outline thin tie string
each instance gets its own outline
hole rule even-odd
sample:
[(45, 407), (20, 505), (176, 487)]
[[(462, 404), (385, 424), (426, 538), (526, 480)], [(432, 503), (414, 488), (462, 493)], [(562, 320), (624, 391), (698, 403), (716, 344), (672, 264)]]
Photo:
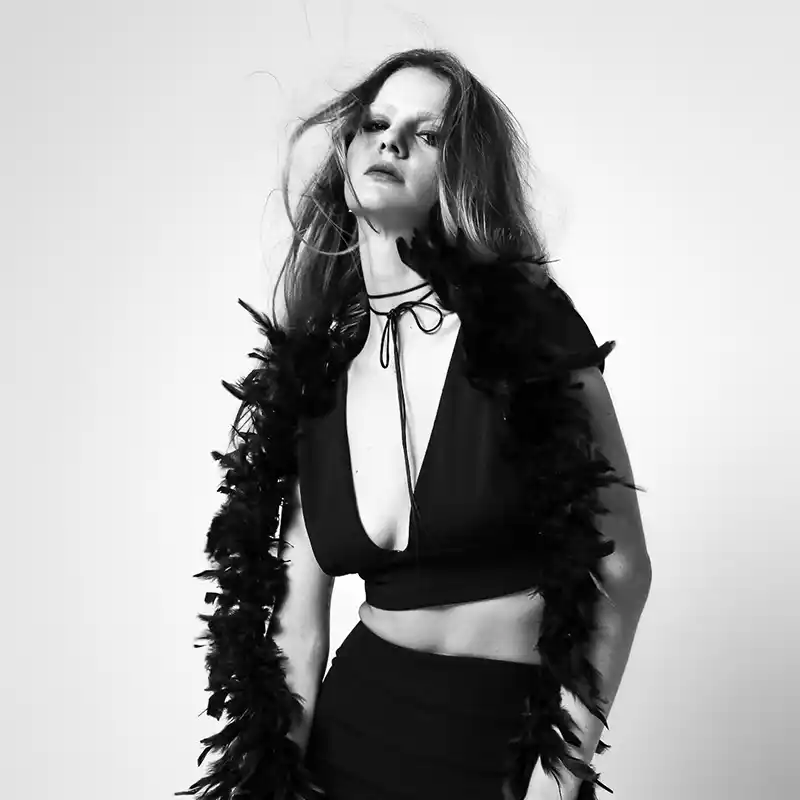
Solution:
[[(402, 302), (387, 312), (378, 311), (369, 305), (370, 310), (377, 314), (388, 318), (381, 337), (380, 356), (380, 364), (385, 370), (389, 365), (390, 346), (389, 337), (393, 338), (397, 385), (401, 424), (402, 441), (404, 453), (407, 483), (411, 507), (419, 531), (421, 532), (421, 516), (413, 492), (407, 445), (406, 424), (407, 417), (403, 386), (400, 353), (399, 321), (403, 314), (411, 312), (420, 330), (428, 334), (432, 334), (439, 330), (446, 315), (438, 306), (423, 301), (433, 293), (432, 289), (417, 300)], [(414, 308), (417, 306), (422, 306), (437, 312), (440, 317), (433, 328), (425, 328)], [(367, 295), (368, 298), (386, 298), (408, 293), (424, 286), (426, 281), (409, 289), (382, 294)]]

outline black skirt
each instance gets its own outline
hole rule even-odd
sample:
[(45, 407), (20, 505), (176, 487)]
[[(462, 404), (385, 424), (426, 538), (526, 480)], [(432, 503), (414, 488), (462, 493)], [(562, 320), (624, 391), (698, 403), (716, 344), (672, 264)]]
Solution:
[(504, 800), (503, 784), (509, 767), (509, 740), (520, 732), (525, 698), (541, 675), (542, 666), (485, 658), (427, 653), (396, 645), (374, 634), (362, 621), (358, 623), (339, 647), (321, 686), (314, 713), (306, 760), (314, 778), (330, 800)]

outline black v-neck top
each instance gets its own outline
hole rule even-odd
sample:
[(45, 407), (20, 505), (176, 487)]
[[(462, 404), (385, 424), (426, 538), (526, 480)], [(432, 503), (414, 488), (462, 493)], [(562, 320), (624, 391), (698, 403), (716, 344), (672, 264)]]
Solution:
[(532, 532), (514, 521), (519, 504), (519, 490), (510, 466), (501, 456), (500, 443), (504, 423), (500, 409), (490, 397), (470, 385), (463, 371), (465, 362), (460, 328), (453, 350), (427, 449), (413, 492), (421, 515), (424, 536), (420, 537), (413, 513), (410, 518), (409, 546), (403, 551), (380, 548), (368, 537), (361, 523), (356, 504), (346, 426), (347, 374), (343, 373), (336, 388), (335, 405), (326, 416), (302, 419), (298, 450), (300, 487), (304, 518), (312, 548), (322, 570), (333, 577), (357, 573), (364, 579), (367, 603), (378, 608), (398, 610), (470, 601), (514, 593), (531, 587), (531, 560), (525, 557), (525, 542), (532, 540)]

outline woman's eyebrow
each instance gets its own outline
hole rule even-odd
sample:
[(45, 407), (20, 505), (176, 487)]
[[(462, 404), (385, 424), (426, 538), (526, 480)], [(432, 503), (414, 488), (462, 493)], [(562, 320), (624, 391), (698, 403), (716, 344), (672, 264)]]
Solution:
[[(415, 116), (415, 120), (419, 121), (424, 120), (438, 120), (440, 115), (428, 112), (421, 112)], [(375, 112), (377, 110), (370, 106), (369, 108), (371, 112)], [(390, 106), (389, 108), (394, 108)]]

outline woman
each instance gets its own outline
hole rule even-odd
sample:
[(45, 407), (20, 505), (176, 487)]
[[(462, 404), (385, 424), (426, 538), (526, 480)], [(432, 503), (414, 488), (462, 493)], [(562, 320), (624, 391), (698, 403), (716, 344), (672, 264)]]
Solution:
[[(584, 322), (547, 272), (543, 246), (527, 214), (523, 190), (524, 143), (507, 108), (448, 52), (418, 49), (389, 57), (361, 82), (299, 126), (291, 145), (312, 125), (332, 123), (332, 149), (299, 202), (294, 240), (284, 266), (287, 318), (283, 327), (248, 308), (269, 340), (256, 370), (230, 389), (242, 402), (228, 455), (213, 454), (226, 469), (226, 503), (212, 522), (206, 551), (216, 567), (197, 576), (216, 579), (221, 591), (206, 596), (218, 609), (208, 617), (209, 715), (229, 714), (230, 723), (204, 743), (221, 754), (206, 776), (185, 792), (221, 800), (247, 794), (260, 800), (326, 797), (336, 800), (459, 798), (463, 800), (594, 798), (599, 775), (589, 765), (618, 687), (649, 587), (650, 569), (629, 462), (601, 373), (614, 341), (598, 348)], [(334, 576), (355, 573), (365, 578), (366, 602), (322, 681), (329, 650), (329, 608)]]

